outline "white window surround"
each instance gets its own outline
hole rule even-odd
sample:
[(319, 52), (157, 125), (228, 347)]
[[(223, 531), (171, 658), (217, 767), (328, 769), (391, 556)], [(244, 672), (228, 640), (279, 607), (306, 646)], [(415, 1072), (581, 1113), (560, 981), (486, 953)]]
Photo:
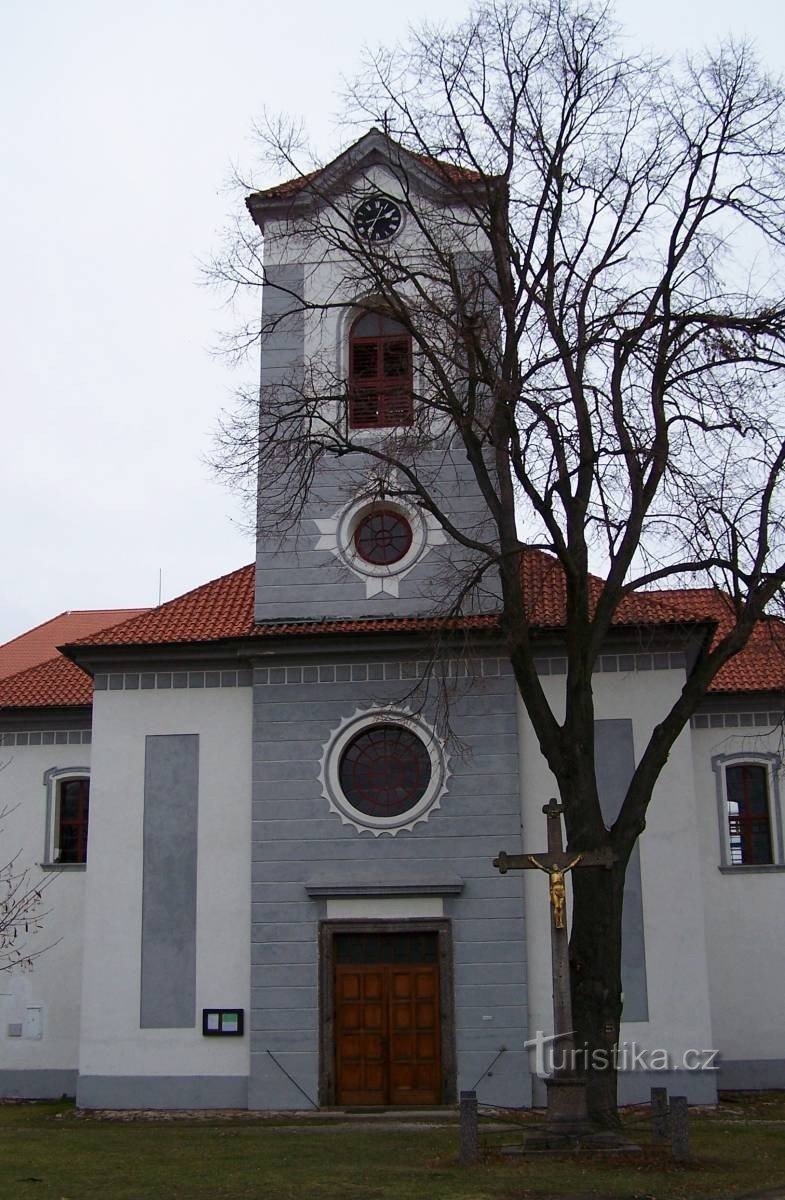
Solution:
[[(329, 551), (355, 575), (365, 581), (367, 599), (384, 594), (395, 597), (399, 596), (399, 583), (434, 546), (446, 544), (446, 535), (436, 520), (429, 514), (397, 498), (382, 498), (375, 488), (372, 493), (353, 500), (328, 518), (314, 518), (319, 534), (315, 549)], [(373, 511), (382, 509), (398, 513), (408, 522), (412, 531), (412, 542), (406, 554), (394, 564), (372, 564), (363, 559), (355, 550), (354, 533), (361, 520)]]
[[(785, 850), (783, 844), (783, 818), (779, 779), (782, 763), (779, 755), (773, 752), (741, 751), (713, 756), (711, 762), (715, 775), (719, 830), (720, 860), (719, 869), (726, 873), (764, 873), (776, 870), (785, 870)], [(748, 764), (764, 767), (767, 772), (769, 819), (773, 860), (771, 864), (734, 864), (731, 859), (730, 837), (726, 779), (726, 771), (729, 766)]]
[[(338, 311), (335, 327), (335, 380), (346, 381), (349, 376), (349, 337), (353, 325), (359, 316), (384, 308), (383, 299), (370, 296), (349, 303)], [(406, 435), (411, 426), (397, 427), (376, 427), (364, 429), (354, 429), (350, 431), (352, 441), (359, 446), (374, 446), (395, 438), (402, 432)], [(425, 381), (421, 353), (416, 344), (412, 344), (412, 392), (416, 412), (425, 390)], [(428, 415), (428, 426), (433, 439), (450, 435), (451, 423), (446, 413), (440, 413), (435, 410)], [(341, 401), (334, 401), (330, 413), (331, 420), (335, 421), (339, 419)]]
[(45, 771), (43, 777), (43, 784), (46, 790), (46, 808), (44, 853), (40, 868), (62, 871), (84, 871), (87, 863), (60, 863), (55, 860), (59, 849), (56, 843), (59, 826), (59, 801), (60, 785), (67, 780), (90, 778), (90, 766), (74, 766), (61, 768), (50, 768)]
[[(430, 725), (419, 716), (400, 706), (368, 710), (356, 710), (352, 716), (344, 719), (332, 732), (324, 748), (321, 761), (319, 777), (322, 787), (322, 794), (329, 803), (330, 810), (338, 815), (342, 823), (353, 826), (358, 832), (370, 832), (376, 837), (386, 833), (393, 836), (404, 830), (411, 830), (418, 822), (427, 821), (433, 811), (440, 806), (441, 798), (447, 790), (447, 782), (450, 776), (449, 761), (445, 747)], [(417, 803), (406, 812), (392, 817), (372, 817), (356, 809), (344, 794), (339, 781), (339, 766), (344, 749), (355, 736), (366, 729), (389, 724), (401, 725), (419, 737), (427, 749), (431, 763), (431, 777), (423, 795)]]

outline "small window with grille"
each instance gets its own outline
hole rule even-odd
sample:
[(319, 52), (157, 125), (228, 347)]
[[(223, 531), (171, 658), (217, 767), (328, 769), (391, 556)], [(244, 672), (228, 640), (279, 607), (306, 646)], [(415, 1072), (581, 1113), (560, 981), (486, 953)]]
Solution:
[(349, 427), (355, 429), (406, 426), (413, 422), (412, 369), (411, 337), (402, 325), (388, 316), (365, 313), (354, 322), (349, 336)]

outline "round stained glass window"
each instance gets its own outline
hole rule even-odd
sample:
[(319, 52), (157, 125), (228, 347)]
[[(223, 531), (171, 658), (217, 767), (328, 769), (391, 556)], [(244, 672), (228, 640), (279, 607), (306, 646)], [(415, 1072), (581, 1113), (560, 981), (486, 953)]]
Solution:
[(391, 509), (375, 509), (361, 519), (354, 532), (354, 541), (356, 552), (365, 562), (379, 566), (393, 565), (403, 559), (410, 549), (413, 539), (412, 528), (404, 516)]
[(358, 811), (368, 816), (386, 818), (402, 815), (414, 808), (424, 795), (431, 781), (432, 769), (431, 757), (423, 741), (403, 725), (371, 725), (359, 733), (347, 744), (341, 756), (338, 773), (340, 786), (347, 800)]

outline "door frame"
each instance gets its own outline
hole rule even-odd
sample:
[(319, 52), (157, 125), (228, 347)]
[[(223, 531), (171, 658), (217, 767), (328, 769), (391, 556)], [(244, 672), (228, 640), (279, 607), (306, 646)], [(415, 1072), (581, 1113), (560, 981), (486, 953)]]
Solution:
[(443, 1105), (454, 1104), (457, 1100), (457, 1079), (455, 1045), (454, 997), (451, 921), (445, 918), (403, 918), (395, 919), (378, 918), (374, 919), (326, 919), (319, 922), (319, 1103), (321, 1107), (336, 1106), (335, 1051), (335, 962), (334, 939), (337, 934), (352, 933), (390, 934), (399, 933), (433, 933), (437, 935), (437, 959), (439, 967), (439, 994), (441, 1053), (441, 1088)]

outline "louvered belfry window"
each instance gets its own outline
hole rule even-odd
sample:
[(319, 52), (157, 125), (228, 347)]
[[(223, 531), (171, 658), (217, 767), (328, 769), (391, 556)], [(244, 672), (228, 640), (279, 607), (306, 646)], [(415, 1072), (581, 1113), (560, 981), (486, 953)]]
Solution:
[(413, 418), (411, 338), (403, 326), (388, 316), (366, 313), (357, 319), (351, 329), (350, 338), (349, 425), (353, 429), (393, 427), (411, 425)]

